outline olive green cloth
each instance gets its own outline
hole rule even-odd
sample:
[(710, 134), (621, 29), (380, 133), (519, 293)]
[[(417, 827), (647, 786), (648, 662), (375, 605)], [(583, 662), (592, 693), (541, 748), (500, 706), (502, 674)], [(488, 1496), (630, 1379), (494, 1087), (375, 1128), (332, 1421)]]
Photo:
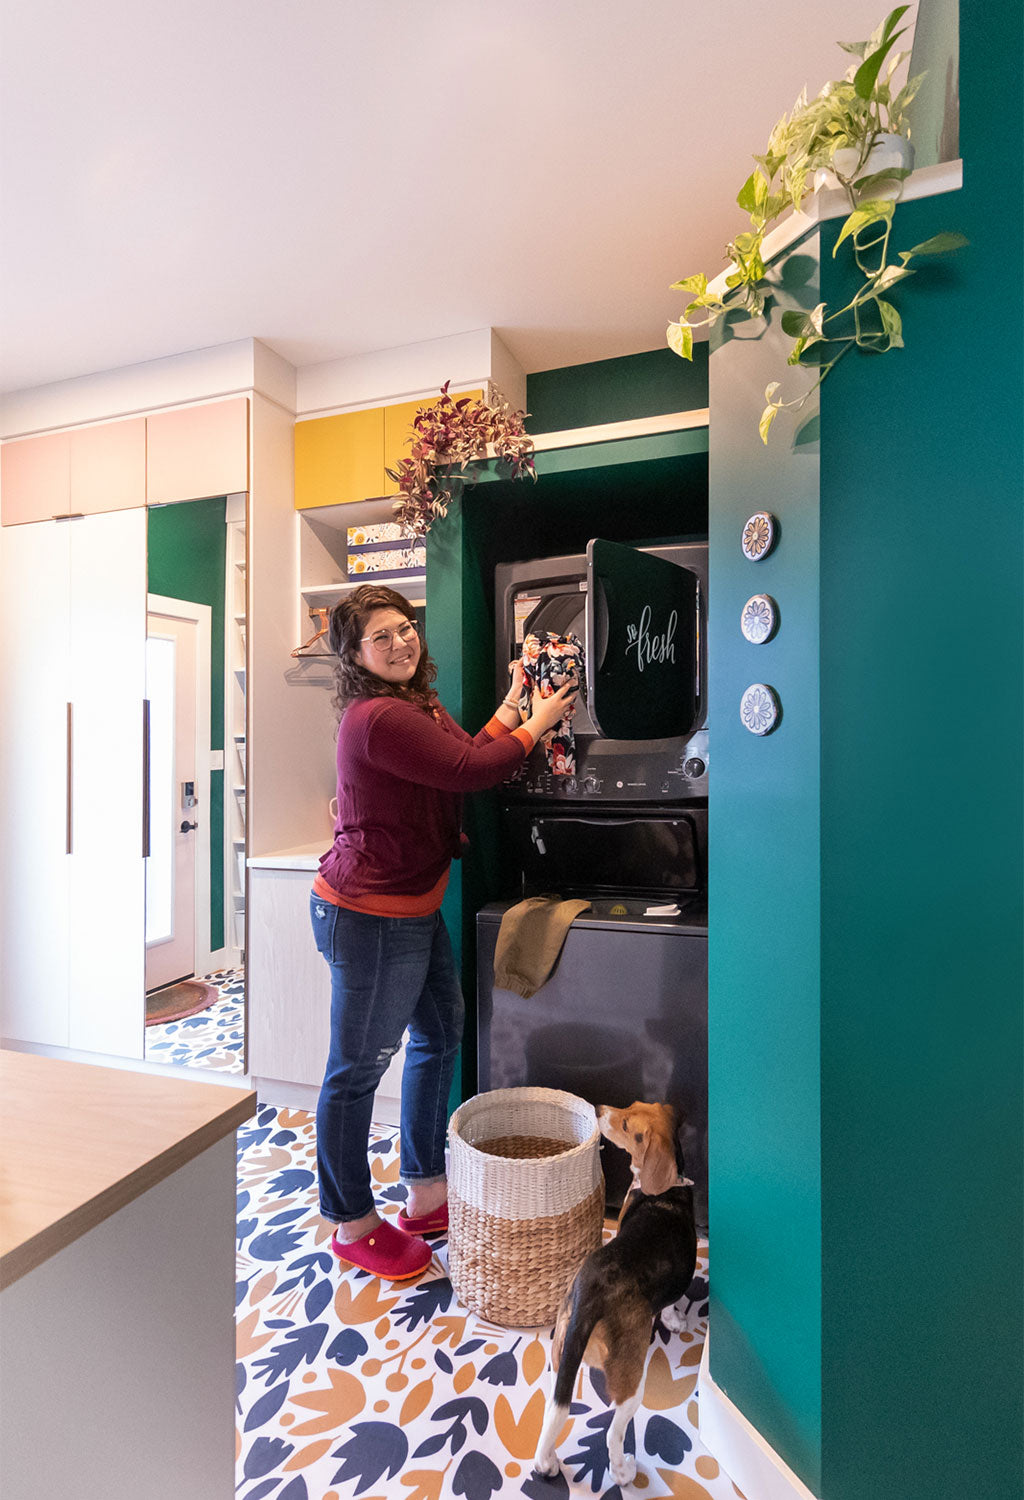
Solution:
[(557, 962), (568, 931), (575, 917), (591, 906), (585, 899), (564, 899), (553, 895), (528, 898), (509, 909), (502, 919), (495, 950), (494, 984), (528, 999), (545, 984)]

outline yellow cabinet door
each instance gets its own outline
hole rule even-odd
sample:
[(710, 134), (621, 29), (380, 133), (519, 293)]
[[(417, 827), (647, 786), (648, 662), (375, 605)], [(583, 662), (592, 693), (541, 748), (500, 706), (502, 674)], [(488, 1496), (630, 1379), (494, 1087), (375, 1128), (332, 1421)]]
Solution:
[[(384, 407), (384, 468), (394, 468), (401, 459), (410, 456), (410, 442), (413, 421), (419, 409), (433, 406), (440, 397), (419, 399)], [(398, 485), (385, 475), (385, 488), (381, 493), (387, 495), (399, 494)], [(482, 397), (482, 390), (478, 389), (473, 391), (452, 393), (456, 401), (465, 395), (478, 400)]]
[(361, 501), (384, 494), (383, 450), (384, 444), (384, 413), (382, 407), (297, 422), (295, 426), (295, 507), (301, 509)]

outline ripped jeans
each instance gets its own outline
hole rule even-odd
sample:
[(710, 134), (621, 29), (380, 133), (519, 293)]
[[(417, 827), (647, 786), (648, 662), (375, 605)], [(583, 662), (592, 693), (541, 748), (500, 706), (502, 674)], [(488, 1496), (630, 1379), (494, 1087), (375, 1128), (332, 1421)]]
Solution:
[(335, 1224), (357, 1220), (374, 1209), (368, 1158), (368, 1143), (375, 1090), (408, 1028), (409, 1038), (403, 1067), (401, 1113), (401, 1175), (403, 1182), (428, 1182), (444, 1177), (449, 1094), (462, 1036), (464, 1004), (449, 938), (440, 911), (427, 917), (395, 918), (372, 916), (333, 905), (312, 894), (311, 916), (316, 945), (331, 969), (332, 990), (329, 1052), (317, 1109), (317, 1151), (321, 1215)]

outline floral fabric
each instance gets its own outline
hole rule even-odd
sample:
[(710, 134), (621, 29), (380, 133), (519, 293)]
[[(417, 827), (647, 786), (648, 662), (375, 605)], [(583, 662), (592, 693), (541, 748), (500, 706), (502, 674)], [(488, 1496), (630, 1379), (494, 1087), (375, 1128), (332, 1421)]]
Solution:
[[(533, 691), (538, 688), (543, 698), (551, 696), (569, 681), (578, 681), (581, 691), (585, 690), (585, 666), (583, 645), (573, 633), (561, 635), (546, 631), (543, 635), (529, 634), (524, 640), (521, 660), (525, 678), (519, 711), (528, 716)], [(576, 768), (574, 735), (571, 722), (575, 714), (575, 703), (571, 703), (559, 724), (542, 738), (549, 767), (554, 775), (574, 775)]]

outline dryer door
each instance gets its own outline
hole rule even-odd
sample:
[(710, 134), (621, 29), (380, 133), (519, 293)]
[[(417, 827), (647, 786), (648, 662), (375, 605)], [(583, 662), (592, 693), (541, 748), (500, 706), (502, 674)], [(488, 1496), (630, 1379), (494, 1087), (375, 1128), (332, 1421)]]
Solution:
[(700, 715), (699, 652), (699, 582), (694, 572), (644, 551), (596, 538), (587, 547), (586, 651), (589, 713), (602, 737), (620, 740), (648, 740), (682, 736), (692, 730)]

